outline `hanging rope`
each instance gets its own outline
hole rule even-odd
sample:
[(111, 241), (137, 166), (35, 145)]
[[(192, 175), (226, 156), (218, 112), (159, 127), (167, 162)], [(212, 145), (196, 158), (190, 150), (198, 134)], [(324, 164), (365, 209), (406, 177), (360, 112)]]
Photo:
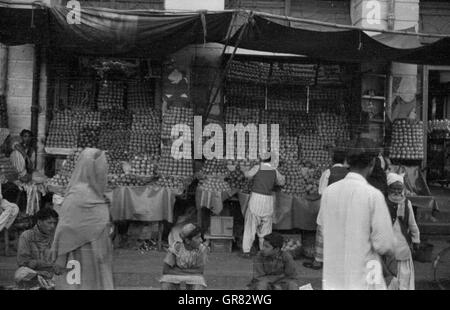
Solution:
[(201, 21), (203, 29), (203, 44), (205, 47), (206, 43), (207, 33), (206, 14), (205, 16), (206, 12), (206, 11), (202, 11), (200, 15), (201, 15)]
[(362, 38), (361, 33), (362, 33), (360, 30), (359, 35), (359, 40), (358, 51), (362, 51), (361, 50), (363, 46), (362, 42)]

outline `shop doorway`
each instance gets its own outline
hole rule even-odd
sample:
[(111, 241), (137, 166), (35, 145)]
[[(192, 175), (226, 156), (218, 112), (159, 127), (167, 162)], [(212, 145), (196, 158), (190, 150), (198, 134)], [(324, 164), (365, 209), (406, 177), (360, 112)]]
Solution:
[(426, 109), (428, 124), (427, 149), (426, 162), (427, 179), (429, 183), (449, 186), (450, 182), (450, 66), (428, 66), (424, 72), (428, 81), (424, 88), (424, 99), (427, 98), (428, 103), (424, 107), (424, 113)]

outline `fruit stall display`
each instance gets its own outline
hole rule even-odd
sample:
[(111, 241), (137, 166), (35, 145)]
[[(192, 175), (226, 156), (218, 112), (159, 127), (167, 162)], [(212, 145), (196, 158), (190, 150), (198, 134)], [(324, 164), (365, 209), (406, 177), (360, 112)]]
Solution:
[(181, 178), (190, 178), (194, 175), (193, 166), (193, 159), (176, 159), (172, 156), (171, 151), (171, 147), (164, 147), (161, 151), (161, 157), (158, 164), (157, 173), (160, 176), (175, 176)]
[(151, 135), (145, 132), (138, 132), (132, 131), (128, 143), (128, 152), (131, 154), (141, 155), (150, 154), (160, 154), (160, 137), (157, 135)]
[(280, 139), (280, 145), (279, 150), (280, 156), (280, 160), (291, 159), (299, 159), (299, 150), (298, 137), (292, 136), (282, 136)]
[(146, 155), (142, 156), (134, 156), (134, 157), (131, 161), (131, 167), (130, 174), (136, 175), (139, 176), (153, 176), (155, 173), (159, 158), (157, 157), (159, 156), (151, 156)]
[(244, 106), (248, 108), (260, 109), (264, 109), (265, 105), (265, 99), (251, 98), (253, 97), (245, 96), (236, 96), (226, 95), (224, 101), (226, 105), (227, 106), (231, 106), (240, 107)]
[(51, 130), (47, 138), (47, 142), (46, 143), (47, 147), (60, 148), (75, 148), (77, 147), (77, 143), (79, 132), (79, 130), (75, 129), (66, 129), (64, 130)]
[(342, 83), (342, 67), (339, 65), (320, 65), (319, 67), (318, 65), (317, 79), (317, 83), (323, 85), (337, 85)]
[(306, 97), (304, 100), (298, 99), (281, 99), (269, 98), (267, 103), (268, 107), (269, 110), (280, 111), (296, 111), (298, 112), (302, 111), (306, 111)]
[(316, 126), (315, 119), (313, 115), (309, 115), (305, 113), (293, 113), (289, 115), (289, 122), (284, 125), (286, 133), (291, 136), (294, 136), (302, 134), (314, 134), (316, 131)]
[(430, 133), (434, 131), (443, 131), (450, 132), (450, 120), (446, 119), (441, 119), (443, 120), (432, 120), (428, 121), (428, 130)]
[(260, 84), (249, 83), (241, 82), (228, 82), (226, 88), (226, 97), (245, 97), (252, 98), (252, 100), (265, 100), (266, 92), (264, 85)]
[(161, 135), (162, 139), (172, 139), (171, 135), (172, 129), (177, 126), (180, 130), (184, 128), (179, 125), (185, 125), (189, 126), (191, 133), (191, 139), (193, 140), (194, 117), (192, 108), (182, 107), (172, 107), (166, 111), (163, 116), (162, 121), (162, 129)]
[(275, 62), (272, 66), (272, 71), (270, 75), (269, 82), (279, 84), (306, 84), (306, 85), (314, 83), (316, 72), (316, 65), (310, 64), (279, 63)]
[(229, 72), (227, 75), (227, 80), (243, 82), (266, 83), (269, 77), (270, 69), (270, 64), (262, 62), (252, 61), (245, 62), (232, 60)]
[(331, 137), (312, 135), (299, 135), (299, 142), (301, 150), (301, 159), (310, 161), (320, 165), (325, 166), (331, 164), (331, 153), (329, 150), (329, 148), (334, 146), (335, 140)]
[(75, 80), (70, 83), (68, 93), (68, 104), (72, 110), (91, 110), (95, 108), (95, 104), (93, 98), (94, 94), (95, 84), (93, 80)]
[(80, 147), (84, 148), (86, 147), (97, 148), (99, 144), (99, 139), (101, 132), (101, 127), (97, 126), (90, 126), (88, 125), (80, 129), (77, 142), (77, 146)]
[(135, 187), (136, 186), (145, 186), (149, 184), (150, 182), (135, 175), (122, 173), (123, 174), (112, 174), (108, 175), (108, 187), (109, 189), (113, 189), (118, 187), (129, 186)]
[(47, 185), (55, 187), (62, 189), (66, 188), (69, 182), (76, 163), (83, 148), (78, 148), (68, 155), (61, 168), (59, 172), (58, 170), (55, 175), (51, 178), (47, 180)]
[(157, 112), (152, 109), (146, 109), (144, 110), (134, 111), (132, 115), (131, 135), (128, 143), (129, 153), (132, 154), (160, 154), (161, 128), (161, 122)]
[(240, 189), (246, 179), (244, 174), (239, 165), (238, 165), (231, 171), (230, 171), (228, 177), (227, 175), (226, 179), (232, 188)]
[(266, 93), (266, 89), (264, 84), (249, 83), (244, 81), (228, 81), (225, 88), (225, 98), (226, 106), (244, 107), (251, 108), (262, 109), (265, 107)]
[(220, 160), (215, 158), (210, 160), (206, 160), (202, 168), (201, 173), (204, 176), (225, 176), (229, 174), (229, 171), (226, 165), (226, 161), (224, 160)]
[(162, 176), (156, 181), (155, 185), (161, 187), (183, 191), (186, 186), (186, 183), (184, 179), (178, 177), (170, 176)]
[(80, 143), (80, 146), (85, 146), (96, 145), (98, 141), (94, 138), (90, 139), (90, 132), (97, 130), (101, 125), (101, 117), (100, 113), (91, 111), (74, 111), (64, 110), (56, 112), (49, 128), (49, 133), (46, 144), (48, 147), (65, 148), (76, 148)]
[(128, 143), (130, 139), (130, 130), (116, 130), (102, 129), (100, 135), (98, 144), (100, 149), (105, 150), (111, 151), (126, 152), (128, 151)]
[(123, 110), (102, 110), (100, 115), (101, 119), (101, 125), (102, 129), (121, 130), (127, 130), (131, 128), (132, 122), (132, 115), (129, 111)]
[(97, 106), (99, 110), (119, 110), (124, 109), (125, 85), (124, 81), (116, 80), (105, 80), (100, 83), (98, 96), (97, 99)]
[(150, 86), (148, 81), (134, 80), (130, 80), (127, 84), (127, 109), (131, 111), (138, 111), (143, 110), (154, 107), (154, 95), (151, 87)]
[(132, 131), (138, 132), (142, 131), (151, 134), (160, 134), (161, 126), (161, 118), (155, 110), (151, 109), (144, 109), (140, 110), (133, 111), (132, 116), (132, 123), (131, 127)]
[(111, 174), (115, 174), (120, 175), (124, 173), (124, 171), (123, 166), (124, 162), (128, 162), (128, 157), (126, 153), (115, 151), (106, 151), (106, 156), (108, 164), (108, 173)]
[(51, 178), (47, 180), (47, 186), (52, 187), (56, 187), (62, 190), (64, 190), (68, 185), (71, 177), (63, 175), (59, 174), (56, 174)]
[(392, 129), (392, 139), (390, 149), (390, 158), (394, 159), (415, 160), (420, 160), (424, 157), (423, 146), (423, 125), (422, 121), (414, 121), (406, 119), (398, 119), (394, 121)]
[(246, 108), (231, 107), (227, 107), (225, 113), (225, 123), (228, 124), (235, 124), (239, 123), (248, 124), (255, 124), (255, 125), (259, 123), (260, 112), (258, 109)]
[[(274, 124), (278, 124), (279, 126), (279, 132), (280, 136), (285, 132), (287, 131), (287, 126), (289, 125), (290, 121), (290, 114), (285, 112), (286, 111), (275, 111), (263, 110), (262, 112), (261, 110), (260, 120), (260, 124), (266, 124), (267, 126), (268, 141), (270, 141), (271, 125)], [(259, 131), (259, 126), (258, 129)]]
[(281, 188), (281, 191), (289, 195), (301, 197), (307, 195), (312, 195), (317, 194), (318, 190), (318, 186), (321, 174), (321, 170), (317, 168), (313, 165), (308, 165), (301, 161), (295, 160), (285, 160), (281, 162), (279, 169), (280, 173), (284, 175), (286, 180), (286, 184)]
[(199, 188), (204, 191), (215, 192), (227, 192), (231, 191), (231, 188), (228, 182), (223, 179), (219, 178), (206, 178), (208, 179), (201, 180), (199, 184)]

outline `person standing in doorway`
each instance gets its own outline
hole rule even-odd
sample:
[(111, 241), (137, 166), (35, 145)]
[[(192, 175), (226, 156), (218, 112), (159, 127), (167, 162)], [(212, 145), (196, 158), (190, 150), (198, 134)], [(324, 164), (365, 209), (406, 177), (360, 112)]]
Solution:
[(382, 272), (381, 255), (392, 254), (394, 249), (394, 243), (395, 239), (391, 221), (384, 196), (381, 192), (369, 184), (367, 180), (373, 169), (378, 152), (374, 149), (372, 140), (360, 138), (348, 152), (347, 160), (350, 166), (350, 171), (344, 179), (327, 187), (323, 193), (317, 223), (323, 230), (324, 259), (323, 272), (323, 289), (337, 290), (387, 289)]
[[(330, 185), (345, 178), (349, 171), (348, 164), (346, 158), (347, 155), (345, 149), (335, 149), (333, 153), (333, 166), (329, 169), (325, 170), (322, 175), (319, 184), (319, 194), (321, 195), (326, 188)], [(314, 260), (311, 262), (307, 262), (303, 263), (303, 266), (312, 269), (317, 270), (322, 269), (323, 265), (323, 238), (321, 226), (317, 226), (316, 231)]]
[(249, 178), (253, 178), (253, 182), (252, 189), (245, 217), (245, 223), (242, 248), (243, 250), (242, 257), (247, 258), (251, 257), (251, 250), (255, 237), (255, 232), (259, 238), (259, 248), (263, 249), (264, 237), (272, 232), (272, 219), (274, 212), (275, 199), (274, 190), (277, 185), (283, 186), (285, 182), (285, 178), (276, 168), (274, 164), (272, 164), (275, 154), (271, 153), (268, 158), (244, 173), (245, 177)]

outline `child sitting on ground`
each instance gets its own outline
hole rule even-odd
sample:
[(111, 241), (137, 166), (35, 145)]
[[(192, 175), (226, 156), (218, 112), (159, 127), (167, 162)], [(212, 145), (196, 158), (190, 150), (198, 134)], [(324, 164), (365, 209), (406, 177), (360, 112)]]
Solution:
[(183, 242), (175, 242), (168, 250), (168, 254), (164, 260), (163, 275), (160, 281), (162, 290), (179, 290), (181, 283), (185, 283), (188, 290), (201, 290), (207, 287), (203, 274), (208, 252), (208, 248), (202, 243), (201, 230), (193, 224), (186, 224), (182, 229), (180, 235)]
[(248, 287), (252, 290), (298, 290), (298, 286), (296, 282), (296, 277), (297, 275), (294, 261), (291, 255), (287, 252), (281, 250), (283, 243), (283, 237), (278, 233), (272, 233), (264, 237), (263, 247), (254, 260), (253, 274), (254, 272), (253, 278)]

